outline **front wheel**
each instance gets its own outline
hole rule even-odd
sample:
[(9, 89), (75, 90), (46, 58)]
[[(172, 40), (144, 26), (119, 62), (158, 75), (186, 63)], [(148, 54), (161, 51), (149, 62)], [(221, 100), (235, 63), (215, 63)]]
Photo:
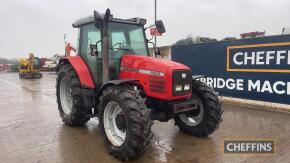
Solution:
[(81, 91), (81, 85), (77, 75), (72, 66), (68, 64), (61, 67), (56, 80), (57, 84), (56, 85), (56, 92), (57, 98), (58, 108), (60, 115), (60, 116), (65, 124), (71, 126), (81, 126), (85, 124), (90, 118), (87, 113), (86, 109), (84, 106), (84, 104)]
[(105, 139), (105, 143), (108, 148), (110, 154), (111, 154), (118, 159), (125, 161), (132, 160), (142, 155), (147, 147), (149, 147), (153, 134), (151, 130), (151, 127), (153, 123), (150, 119), (150, 110), (146, 108), (144, 102), (146, 101), (140, 95), (133, 90), (124, 87), (120, 87), (112, 86), (114, 87), (109, 87), (104, 90), (100, 98), (100, 102), (98, 107), (99, 111), (99, 122), (100, 128), (103, 134)]
[(182, 132), (188, 133), (195, 136), (202, 137), (206, 136), (214, 132), (218, 127), (222, 120), (221, 116), (222, 116), (223, 111), (221, 109), (221, 103), (217, 95), (212, 88), (203, 83), (199, 81), (194, 81), (196, 82), (193, 82), (192, 94), (192, 98), (197, 99), (198, 101), (198, 105), (197, 109), (190, 112), (175, 115), (174, 120), (175, 120), (175, 124), (179, 127)]

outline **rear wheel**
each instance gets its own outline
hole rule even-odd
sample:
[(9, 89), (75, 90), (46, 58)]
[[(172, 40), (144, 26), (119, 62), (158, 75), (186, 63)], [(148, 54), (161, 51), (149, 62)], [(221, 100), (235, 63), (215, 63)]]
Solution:
[(81, 87), (80, 82), (75, 71), (74, 70), (71, 65), (68, 64), (61, 67), (57, 77), (57, 83), (56, 87), (57, 89), (56, 93), (57, 97), (58, 108), (60, 115), (60, 116), (65, 124), (71, 126), (80, 126), (85, 124), (90, 118), (86, 112), (83, 101), (81, 91)]
[(100, 102), (98, 107), (99, 111), (99, 116), (100, 128), (103, 134), (104, 134), (105, 142), (108, 148), (110, 154), (111, 154), (118, 159), (125, 161), (131, 160), (136, 158), (142, 155), (147, 147), (149, 147), (153, 134), (151, 130), (151, 127), (153, 123), (150, 119), (150, 110), (146, 108), (144, 102), (146, 101), (139, 94), (134, 91), (130, 91), (124, 87), (107, 87), (103, 92), (100, 98)]
[(221, 103), (218, 97), (212, 88), (203, 83), (199, 81), (195, 81), (193, 84), (192, 93), (192, 98), (197, 99), (198, 101), (198, 106), (196, 110), (190, 112), (179, 114), (174, 116), (175, 123), (180, 129), (182, 131), (189, 134), (200, 137), (206, 136), (214, 132), (218, 127), (222, 120), (221, 115), (222, 117)]

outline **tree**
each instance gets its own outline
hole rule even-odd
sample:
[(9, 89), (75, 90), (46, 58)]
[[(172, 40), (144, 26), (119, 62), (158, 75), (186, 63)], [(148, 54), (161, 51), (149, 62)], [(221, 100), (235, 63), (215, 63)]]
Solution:
[(0, 58), (0, 64), (18, 64), (18, 60), (16, 59), (12, 59)]
[(188, 35), (185, 39), (181, 39), (177, 41), (174, 45), (191, 44), (195, 43), (195, 42), (192, 36), (193, 35)]

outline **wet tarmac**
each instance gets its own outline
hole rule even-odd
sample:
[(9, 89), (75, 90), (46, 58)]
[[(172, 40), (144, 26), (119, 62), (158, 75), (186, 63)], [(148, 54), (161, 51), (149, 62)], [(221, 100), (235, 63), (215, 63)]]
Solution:
[[(18, 79), (18, 74), (14, 73), (0, 73), (0, 162), (104, 162), (119, 162), (108, 154), (103, 143), (103, 139), (98, 128), (98, 123), (97, 119), (90, 120), (85, 127), (71, 128), (63, 125), (58, 113), (55, 96), (55, 75), (48, 73), (44, 74), (44, 78), (35, 80), (22, 80)], [(225, 111), (223, 117), (224, 120), (218, 130), (207, 138), (200, 139), (179, 132), (179, 128), (175, 127), (173, 121), (167, 123), (155, 122), (153, 129), (155, 136), (153, 140), (153, 146), (146, 152), (144, 156), (133, 162), (195, 162), (199, 163), (210, 162), (290, 162), (290, 114), (286, 114), (240, 107), (224, 104), (223, 107)], [(223, 139), (265, 139), (276, 139), (276, 153), (272, 155), (224, 155), (222, 149)]]

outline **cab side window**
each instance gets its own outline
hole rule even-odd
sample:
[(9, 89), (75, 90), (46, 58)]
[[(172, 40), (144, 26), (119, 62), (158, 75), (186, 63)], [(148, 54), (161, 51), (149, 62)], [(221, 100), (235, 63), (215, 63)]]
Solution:
[[(97, 59), (101, 57), (101, 42), (99, 42), (101, 40), (101, 34), (100, 30), (96, 28), (93, 24), (89, 24), (82, 27), (81, 28), (81, 40), (80, 53), (82, 57), (88, 65), (89, 68), (92, 76), (95, 83), (99, 83), (97, 82), (101, 81), (101, 76), (99, 73), (101, 72), (100, 68), (101, 68), (100, 62), (102, 62)], [(98, 56), (92, 56), (90, 52), (90, 44), (96, 45), (97, 41), (98, 42), (100, 43), (97, 44), (97, 50), (99, 54)]]
[[(91, 24), (90, 25), (86, 25), (82, 27), (82, 39), (81, 50), (81, 54), (90, 54), (90, 44), (92, 44), (96, 45), (97, 42), (101, 40), (101, 34), (100, 30), (96, 28)], [(97, 49), (100, 53), (101, 49), (101, 45), (100, 41), (97, 45)]]
[(147, 53), (146, 48), (146, 44), (144, 44), (145, 37), (144, 39), (143, 35), (144, 37), (143, 32), (143, 30), (141, 29), (136, 29), (131, 31), (130, 30), (129, 35), (130, 39), (131, 47), (134, 47), (134, 51), (138, 54), (142, 54), (146, 55)]

